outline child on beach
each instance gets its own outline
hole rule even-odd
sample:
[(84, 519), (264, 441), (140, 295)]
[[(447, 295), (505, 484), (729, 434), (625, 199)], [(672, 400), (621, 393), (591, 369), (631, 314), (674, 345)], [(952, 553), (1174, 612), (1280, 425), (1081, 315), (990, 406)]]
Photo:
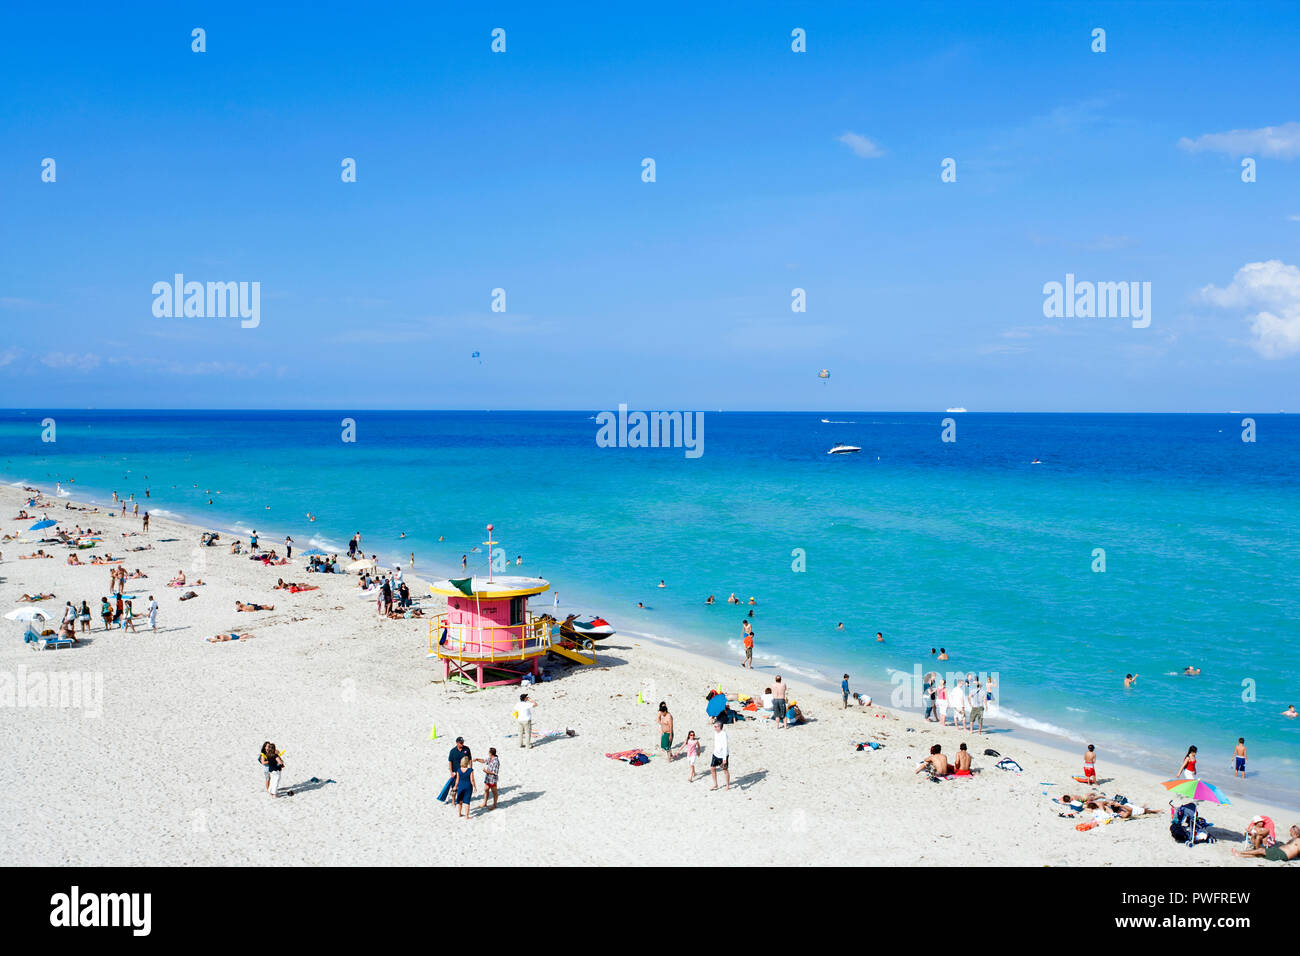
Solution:
[(1083, 776), (1086, 782), (1096, 785), (1096, 773), (1095, 766), (1096, 754), (1094, 745), (1089, 744), (1083, 758)]
[(1235, 761), (1235, 776), (1245, 777), (1247, 753), (1244, 737), (1240, 737), (1234, 751)]
[(849, 674), (844, 673), (841, 686), (843, 702), (843, 708), (847, 709), (850, 695)]
[(690, 730), (684, 744), (684, 751), (687, 759), (690, 772), (688, 782), (693, 782), (695, 771), (696, 763), (700, 750), (700, 742), (694, 731)]
[(1179, 769), (1178, 775), (1186, 779), (1195, 779), (1197, 775), (1196, 771), (1197, 759), (1197, 747), (1192, 745), (1189, 749)]

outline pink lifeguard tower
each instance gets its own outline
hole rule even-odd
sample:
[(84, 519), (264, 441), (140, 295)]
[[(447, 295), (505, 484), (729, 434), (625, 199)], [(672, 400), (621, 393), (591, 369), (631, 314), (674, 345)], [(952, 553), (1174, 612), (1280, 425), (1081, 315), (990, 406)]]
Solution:
[(444, 680), (456, 679), (473, 684), (479, 688), (519, 683), (526, 674), (539, 675), (539, 659), (551, 649), (552, 622), (535, 617), (527, 608), (528, 598), (548, 590), (549, 582), (541, 578), (492, 574), (493, 525), (488, 524), (488, 575), (435, 581), (429, 585), (429, 592), (447, 597), (448, 611), (429, 620), (429, 658), (439, 658), (444, 664)]

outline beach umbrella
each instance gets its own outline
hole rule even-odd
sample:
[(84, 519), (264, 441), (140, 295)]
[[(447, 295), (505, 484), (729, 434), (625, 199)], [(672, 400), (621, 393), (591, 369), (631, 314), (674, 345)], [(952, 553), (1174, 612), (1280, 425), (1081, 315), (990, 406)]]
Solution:
[[(1181, 778), (1174, 780), (1161, 782), (1168, 792), (1188, 798), (1194, 802), (1204, 801), (1222, 805), (1230, 804), (1230, 800), (1215, 786), (1198, 778)], [(1192, 845), (1195, 846), (1196, 821), (1194, 815), (1191, 833)]]
[(1187, 798), (1193, 801), (1205, 801), (1225, 805), (1231, 802), (1225, 794), (1212, 784), (1198, 778), (1182, 779), (1161, 782), (1163, 786), (1170, 792)]
[(29, 623), (37, 618), (44, 620), (49, 620), (49, 614), (40, 608), (32, 607), (23, 607), (12, 610), (4, 615), (7, 620)]
[(32, 531), (36, 531), (51, 527), (57, 524), (56, 521), (49, 519), (44, 519), (39, 521), (38, 521), (27, 530)]
[(373, 561), (369, 559), (360, 559), (352, 562), (346, 566), (346, 570), (350, 572), (371, 568), (375, 566)]

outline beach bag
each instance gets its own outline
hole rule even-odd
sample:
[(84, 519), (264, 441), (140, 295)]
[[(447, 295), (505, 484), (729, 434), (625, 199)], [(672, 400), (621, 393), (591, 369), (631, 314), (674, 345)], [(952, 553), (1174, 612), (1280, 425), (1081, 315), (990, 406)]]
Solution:
[(1170, 824), (1170, 832), (1171, 836), (1175, 842), (1187, 844), (1190, 843), (1190, 833), (1178, 822), (1176, 821)]
[(993, 757), (1000, 757), (1000, 753), (990, 748), (984, 750), (983, 755)]
[(650, 758), (643, 753), (639, 753), (630, 758), (627, 762), (633, 766), (638, 766), (650, 763)]

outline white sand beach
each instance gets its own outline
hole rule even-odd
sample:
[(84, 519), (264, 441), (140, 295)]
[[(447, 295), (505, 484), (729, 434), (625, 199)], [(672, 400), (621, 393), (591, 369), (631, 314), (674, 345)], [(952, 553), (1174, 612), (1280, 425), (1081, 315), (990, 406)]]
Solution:
[[(533, 687), (537, 730), (562, 732), (520, 752), (511, 715), (519, 691), (441, 683), (442, 666), (428, 659), (425, 621), (380, 619), (352, 575), (308, 575), (299, 556), (287, 567), (266, 567), (222, 546), (199, 549), (200, 528), (152, 516), (150, 534), (139, 534), (140, 519), (64, 510), (65, 498), (28, 512), (105, 531), (104, 542), (80, 557), (111, 551), (149, 577), (128, 582), (141, 630), (104, 632), (98, 601), (110, 592), (108, 566), (67, 566), (67, 547), (35, 543), (40, 531), (0, 545), (0, 602), (8, 612), (24, 592), (54, 592), (41, 606), (58, 618), (66, 600), (90, 602), (93, 630), (76, 648), (38, 652), (21, 642), (22, 625), (0, 620), (0, 679), (10, 683), (0, 713), (5, 745), (0, 751), (0, 852), (15, 865), (716, 864), (1016, 865), (1277, 866), (1230, 855), (1254, 813), (1270, 814), (1283, 834), (1294, 814), (1242, 801), (1201, 808), (1222, 839), (1190, 849), (1169, 837), (1169, 797), (1156, 776), (1100, 760), (1102, 789), (1160, 812), (1079, 832), (1049, 796), (1078, 791), (1079, 757), (1009, 734), (982, 737), (878, 707), (842, 709), (839, 696), (794, 684), (791, 692), (812, 722), (786, 730), (756, 719), (730, 726), (732, 787), (713, 791), (707, 769), (712, 733), (703, 709), (709, 687), (756, 695), (773, 676), (618, 635), (602, 644), (598, 666), (553, 666), (556, 678)], [(455, 736), (463, 735), (478, 758), (494, 745), (501, 756), (500, 808), (463, 819), (437, 798)], [(655, 706), (667, 700), (680, 742), (691, 729), (703, 738), (703, 755), (693, 784), (684, 758), (669, 762), (656, 752)], [(975, 755), (973, 778), (933, 782), (912, 771), (933, 742), (951, 755), (964, 740)], [(102, 688), (102, 702), (75, 708), (33, 702), (29, 690), (74, 673)], [(296, 795), (272, 800), (265, 791), (257, 751), (268, 738), (286, 752), (282, 786)], [(18, 487), (0, 489), (0, 532), (13, 535), (33, 522), (13, 519), (27, 497)], [(179, 569), (207, 582), (185, 603), (166, 583)], [(647, 766), (633, 767), (604, 755), (639, 747), (654, 755)], [(995, 770), (986, 746), (1018, 760), (1024, 774)], [(213, 644), (204, 639), (231, 630), (254, 632), (254, 640)], [(273, 588), (278, 577), (321, 586), (293, 595)], [(161, 605), (156, 634), (142, 617), (151, 593)], [(236, 599), (275, 605), (274, 612), (236, 613)], [(439, 609), (423, 582), (407, 577), (426, 608)], [(56, 556), (51, 560), (18, 560), (39, 546)], [(859, 752), (853, 744), (871, 739), (884, 746)], [(22, 683), (30, 698), (18, 704), (14, 684)], [(1231, 792), (1231, 778), (1212, 781)]]

